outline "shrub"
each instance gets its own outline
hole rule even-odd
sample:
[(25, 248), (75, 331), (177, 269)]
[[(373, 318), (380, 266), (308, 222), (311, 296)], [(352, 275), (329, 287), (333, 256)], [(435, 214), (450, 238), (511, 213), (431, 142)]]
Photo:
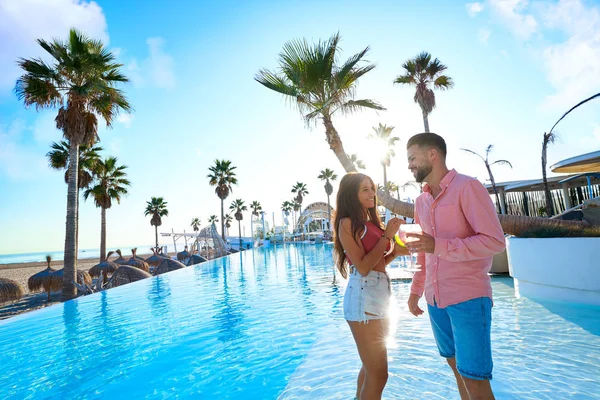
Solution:
[(521, 233), (518, 237), (523, 238), (546, 238), (569, 237), (600, 237), (600, 227), (590, 227), (579, 230), (568, 229), (559, 227), (543, 227), (539, 228), (533, 228), (528, 230)]

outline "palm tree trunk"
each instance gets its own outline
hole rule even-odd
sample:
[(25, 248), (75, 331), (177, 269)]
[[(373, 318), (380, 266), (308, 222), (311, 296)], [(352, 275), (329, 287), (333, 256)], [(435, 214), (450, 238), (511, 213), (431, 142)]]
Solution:
[(549, 136), (546, 134), (544, 134), (543, 144), (542, 151), (542, 159), (541, 157), (542, 165), (542, 172), (544, 188), (545, 197), (546, 205), (546, 213), (548, 217), (554, 216), (554, 213), (551, 195), (549, 188), (546, 174), (547, 156), (547, 147), (549, 140)]
[(239, 237), (239, 248), (240, 252), (242, 250), (242, 246), (241, 231), (241, 220), (238, 220)]
[(495, 196), (496, 200), (496, 205), (498, 211), (499, 209), (498, 213), (501, 213), (500, 199), (492, 172), (488, 162), (484, 161), (486, 166)]
[(68, 187), (66, 225), (64, 257), (64, 271), (61, 300), (66, 301), (75, 298), (77, 293), (74, 283), (76, 274), (77, 258), (77, 225), (78, 191), (79, 145), (75, 144), (71, 141), (69, 149), (69, 168), (68, 172), (69, 176)]
[(422, 110), (424, 126), (425, 132), (428, 133), (430, 132), (429, 128), (428, 115), (425, 110)]
[(387, 186), (387, 172), (386, 165), (384, 164), (382, 164), (383, 168), (383, 176), (384, 186), (384, 190), (389, 193)]
[(101, 210), (101, 233), (100, 254), (100, 262), (104, 262), (106, 259), (106, 208), (102, 207)]
[(224, 212), (224, 199), (221, 199), (221, 226), (222, 238), (225, 242), (225, 231)]
[(155, 240), (157, 252), (159, 247), (158, 239), (158, 235), (157, 231), (158, 225), (155, 225)]

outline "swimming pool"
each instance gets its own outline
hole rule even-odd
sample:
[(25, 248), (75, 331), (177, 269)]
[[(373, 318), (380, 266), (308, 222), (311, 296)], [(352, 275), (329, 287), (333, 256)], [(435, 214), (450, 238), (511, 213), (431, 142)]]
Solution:
[[(0, 322), (0, 399), (72, 398), (85, 399), (108, 398), (303, 399), (349, 399), (353, 397), (356, 374), (360, 365), (350, 332), (342, 316), (342, 303), (345, 281), (334, 275), (330, 245), (290, 245), (247, 251), (5, 320)], [(493, 278), (495, 301), (492, 330), (495, 362), (493, 386), (498, 399), (592, 399), (600, 395), (600, 308), (539, 302), (515, 298), (511, 278)], [(384, 399), (456, 399), (451, 373), (438, 356), (427, 318), (410, 316), (405, 303), (409, 290), (409, 283), (394, 282), (392, 286), (395, 305), (390, 342), (390, 375)]]

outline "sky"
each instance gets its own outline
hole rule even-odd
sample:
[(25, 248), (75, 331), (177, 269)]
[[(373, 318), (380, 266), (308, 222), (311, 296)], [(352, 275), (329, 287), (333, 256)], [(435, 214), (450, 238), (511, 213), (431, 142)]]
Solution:
[[(392, 0), (352, 1), (170, 1), (0, 0), (0, 254), (57, 250), (64, 246), (67, 189), (62, 173), (48, 168), (46, 157), (50, 144), (63, 136), (54, 126), (55, 110), (38, 111), (24, 106), (14, 94), (14, 85), (20, 73), (15, 60), (44, 55), (35, 39), (66, 38), (72, 26), (103, 42), (117, 57), (130, 82), (122, 87), (135, 111), (121, 115), (111, 129), (100, 126), (102, 157), (115, 156), (124, 165), (132, 185), (127, 196), (107, 212), (107, 246), (153, 245), (154, 229), (143, 212), (151, 196), (165, 198), (169, 212), (158, 232), (189, 232), (191, 219), (198, 216), (205, 225), (210, 214), (220, 215), (220, 202), (206, 177), (215, 159), (232, 160), (239, 182), (226, 202), (226, 207), (235, 199), (261, 202), (269, 221), (281, 224), (281, 202), (292, 199), (291, 187), (297, 182), (306, 183), (309, 192), (302, 205), (327, 200), (319, 172), (328, 167), (343, 177), (343, 169), (328, 147), (322, 124), (307, 127), (295, 106), (253, 80), (260, 68), (277, 70), (277, 57), (286, 41), (304, 38), (312, 44), (337, 32), (342, 35), (340, 62), (369, 46), (366, 59), (377, 67), (360, 79), (355, 97), (377, 100), (387, 111), (363, 111), (350, 116), (336, 116), (333, 120), (348, 153), (355, 153), (368, 164), (366, 172), (379, 184), (384, 180), (379, 158), (367, 136), (378, 123), (394, 126), (393, 134), (400, 138), (388, 174), (389, 180), (401, 184), (412, 179), (407, 169), (405, 145), (409, 137), (424, 130), (421, 112), (413, 100), (414, 89), (392, 84), (396, 76), (403, 74), (402, 63), (424, 50), (443, 61), (455, 83), (454, 89), (436, 93), (437, 107), (429, 117), (430, 128), (448, 141), (448, 166), (484, 181), (487, 177), (483, 161), (459, 149), (466, 148), (482, 153), (489, 144), (495, 145), (489, 160), (508, 159), (514, 167), (496, 166), (493, 171), (497, 182), (541, 177), (541, 137), (569, 107), (600, 90), (600, 2), (587, 0), (534, 1), (520, 0), (490, 0), (481, 2)], [(561, 140), (548, 149), (548, 163), (600, 149), (600, 103), (590, 102), (570, 115), (556, 127)], [(100, 212), (91, 201), (80, 203), (79, 248), (98, 248), (100, 240)], [(246, 236), (250, 234), (249, 212), (242, 221)], [(235, 223), (230, 234), (238, 235)], [(333, 204), (337, 186), (334, 181)]]

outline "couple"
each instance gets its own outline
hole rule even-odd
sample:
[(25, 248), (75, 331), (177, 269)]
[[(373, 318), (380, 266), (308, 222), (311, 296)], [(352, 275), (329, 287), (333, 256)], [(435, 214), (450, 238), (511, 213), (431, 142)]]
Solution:
[(407, 243), (408, 249), (395, 243), (394, 236), (403, 222), (397, 218), (391, 218), (384, 230), (377, 212), (376, 188), (372, 180), (366, 175), (355, 173), (348, 174), (341, 180), (337, 198), (335, 225), (335, 257), (340, 273), (349, 279), (344, 299), (344, 314), (354, 337), (362, 364), (358, 377), (356, 398), (364, 400), (380, 399), (388, 377), (386, 340), (389, 324), (387, 313), (390, 296), (390, 280), (384, 268), (397, 256), (408, 255), (410, 251), (416, 253), (420, 270), (414, 275), (408, 301), (408, 309), (415, 317), (424, 313), (417, 303), (425, 290), (429, 318), (440, 355), (445, 358), (455, 376), (461, 400), (494, 399), (490, 384), (492, 377), (492, 357), (490, 337), (492, 294), (489, 272), (493, 255), (505, 249), (505, 239), (494, 206), (487, 191), (479, 181), (448, 169), (446, 165), (446, 144), (443, 138), (433, 133), (423, 133), (413, 136), (407, 143), (408, 167), (418, 183), (427, 182), (415, 203), (415, 222), (422, 226), (423, 234), (408, 234), (419, 240)]

